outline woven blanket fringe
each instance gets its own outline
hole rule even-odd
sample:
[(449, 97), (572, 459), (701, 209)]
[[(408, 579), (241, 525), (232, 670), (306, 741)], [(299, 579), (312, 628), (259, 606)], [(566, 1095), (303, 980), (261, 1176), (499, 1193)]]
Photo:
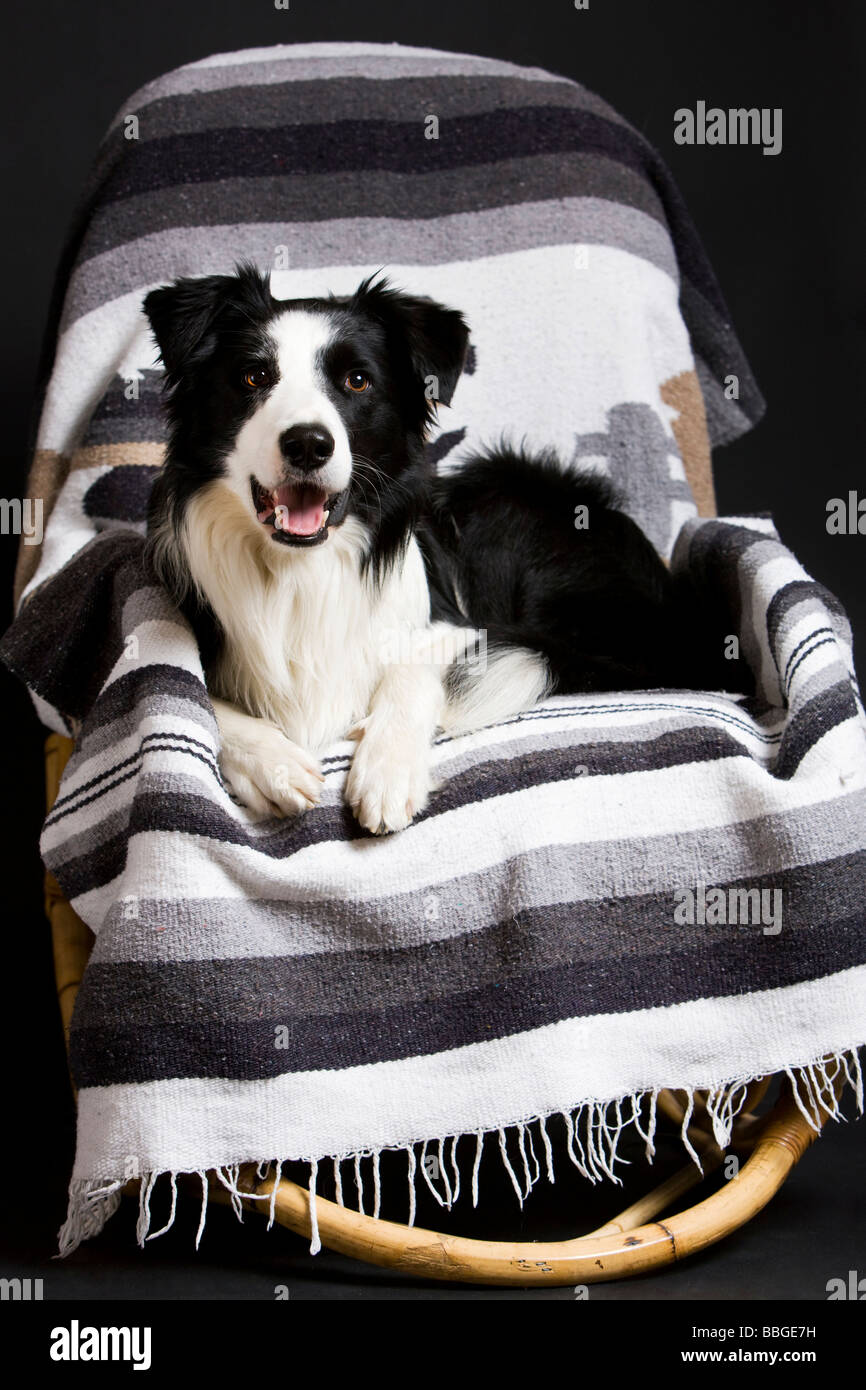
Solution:
[[(555, 1183), (553, 1152), (547, 1127), (555, 1118), (564, 1122), (567, 1155), (582, 1176), (594, 1184), (606, 1178), (622, 1184), (614, 1165), (629, 1163), (616, 1152), (624, 1131), (631, 1127), (644, 1142), (647, 1161), (654, 1157), (658, 1088), (606, 1101), (585, 1101), (569, 1112), (556, 1111), (489, 1129), (332, 1156), (336, 1201), (344, 1206), (343, 1164), (352, 1162), (357, 1211), (365, 1214), (365, 1184), (361, 1160), (372, 1159), (372, 1217), (379, 1217), (381, 1198), (380, 1153), (405, 1151), (408, 1162), (408, 1226), (414, 1226), (418, 1170), (437, 1204), (450, 1211), (462, 1191), (457, 1149), (462, 1138), (476, 1138), (471, 1175), (472, 1206), (478, 1206), (480, 1165), (486, 1137), (496, 1134), (500, 1157), (521, 1208), (543, 1172), (531, 1129), (536, 1126), (547, 1181)], [(860, 1115), (864, 1109), (864, 1082), (856, 1046), (803, 1065), (784, 1068), (797, 1105), (812, 1129), (819, 1131), (816, 1115), (844, 1121), (839, 1096), (852, 1091)], [(315, 1198), (320, 1157), (293, 1159), (285, 1157), (255, 1163), (260, 1180), (273, 1169), (275, 1180), (269, 1193), (252, 1195), (239, 1186), (242, 1164), (183, 1171), (198, 1174), (202, 1189), (201, 1211), (195, 1242), (198, 1249), (205, 1226), (209, 1189), (208, 1173), (228, 1191), (233, 1212), (242, 1221), (244, 1201), (261, 1201), (269, 1205), (268, 1230), (274, 1223), (277, 1186), (284, 1162), (298, 1161), (310, 1164), (309, 1191), (312, 1255), (321, 1250)], [(98, 1234), (117, 1209), (129, 1176), (112, 1181), (72, 1180), (67, 1218), (59, 1233), (58, 1258), (70, 1254), (81, 1242)], [(703, 1166), (687, 1134), (697, 1091), (702, 1094), (716, 1144), (724, 1150), (730, 1143), (733, 1125), (757, 1076), (730, 1082), (708, 1091), (700, 1087), (688, 1092), (681, 1130), (682, 1144), (701, 1172)], [(178, 1169), (140, 1174), (139, 1211), (136, 1233), (140, 1247), (168, 1231), (176, 1218)], [(151, 1200), (158, 1178), (167, 1175), (172, 1199), (168, 1219), (158, 1231), (151, 1231)]]

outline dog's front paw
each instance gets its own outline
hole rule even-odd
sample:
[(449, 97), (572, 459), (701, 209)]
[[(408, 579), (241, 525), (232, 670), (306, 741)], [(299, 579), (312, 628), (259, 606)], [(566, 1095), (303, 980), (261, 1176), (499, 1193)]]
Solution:
[(285, 816), (299, 813), (318, 803), (324, 780), (315, 758), (305, 750), (287, 738), (274, 726), (262, 721), (256, 721), (256, 730), (242, 738), (224, 741), (220, 754), (220, 766), (224, 778), (238, 798), (249, 808), (263, 816)]
[(375, 834), (384, 834), (404, 829), (427, 804), (431, 788), (430, 749), (416, 745), (400, 747), (399, 743), (387, 742), (382, 735), (372, 737), (366, 732), (361, 737), (347, 777), (345, 797), (360, 824)]

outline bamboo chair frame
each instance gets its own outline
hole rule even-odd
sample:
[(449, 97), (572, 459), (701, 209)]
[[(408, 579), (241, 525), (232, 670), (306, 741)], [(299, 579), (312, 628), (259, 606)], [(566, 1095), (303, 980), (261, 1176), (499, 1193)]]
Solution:
[[(808, 1124), (788, 1085), (769, 1114), (757, 1117), (754, 1112), (773, 1080), (768, 1076), (753, 1083), (734, 1126), (730, 1148), (750, 1153), (736, 1175), (710, 1197), (665, 1219), (657, 1219), (724, 1161), (725, 1155), (700, 1122), (705, 1112), (700, 1096), (687, 1131), (692, 1146), (700, 1153), (704, 1175), (692, 1161), (598, 1229), (577, 1238), (551, 1242), (488, 1241), (454, 1236), (366, 1216), (322, 1197), (315, 1197), (318, 1232), (323, 1246), (366, 1263), (385, 1267), (417, 1278), (518, 1287), (580, 1285), (629, 1277), (673, 1264), (721, 1240), (757, 1214), (772, 1198), (822, 1128), (824, 1114), (814, 1112), (815, 1129)], [(51, 926), (57, 993), (67, 1049), (74, 1001), (93, 942), (93, 935), (73, 911), (50, 872), (45, 879), (45, 907)], [(273, 1200), (275, 1221), (302, 1236), (311, 1236), (310, 1193), (290, 1179), (280, 1178)], [(46, 802), (50, 811), (74, 742), (54, 733), (46, 741)], [(255, 1211), (269, 1210), (274, 1177), (259, 1178), (254, 1163), (242, 1167), (237, 1187), (250, 1195), (244, 1204)], [(660, 1111), (681, 1127), (686, 1107), (674, 1091), (661, 1091), (657, 1099)], [(231, 1198), (215, 1177), (210, 1182), (209, 1199), (228, 1203)]]

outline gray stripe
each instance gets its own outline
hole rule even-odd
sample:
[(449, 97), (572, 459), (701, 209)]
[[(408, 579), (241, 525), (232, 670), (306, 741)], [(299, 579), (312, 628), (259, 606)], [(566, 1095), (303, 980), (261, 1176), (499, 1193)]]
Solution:
[[(794, 677), (797, 683), (797, 702), (803, 702), (840, 679), (840, 654), (835, 645), (836, 636), (826, 610), (817, 595), (809, 594), (787, 607), (774, 632), (774, 644), (780, 664), (780, 681), (786, 691), (795, 665), (803, 657)], [(811, 676), (806, 683), (808, 657), (804, 654), (811, 650), (814, 644), (831, 635), (834, 639), (834, 647), (821, 646), (816, 652), (819, 663), (827, 663), (824, 669)], [(805, 620), (809, 620), (807, 631), (795, 637), (795, 628)], [(834, 659), (828, 663), (828, 655), (832, 652)], [(819, 630), (829, 628), (830, 632)]]
[[(725, 397), (723, 384), (719, 382), (702, 355), (695, 352), (695, 366), (704, 401), (710, 443), (713, 448), (721, 447), (733, 441), (751, 428), (756, 419), (750, 418), (736, 400)], [(734, 371), (741, 359), (732, 357), (730, 370)]]
[[(771, 706), (784, 706), (778, 672), (767, 640), (766, 607), (762, 602), (756, 628), (754, 603), (746, 602), (741, 605), (740, 620), (740, 655), (748, 664), (756, 678), (756, 687)], [(761, 582), (761, 571), (764, 566), (780, 559), (785, 553), (776, 540), (757, 536), (755, 541), (741, 553), (738, 562), (740, 595), (754, 593)]]
[(242, 87), (259, 87), (292, 81), (303, 82), (351, 78), (364, 78), (392, 81), (415, 77), (484, 76), (557, 84), (568, 83), (567, 79), (534, 67), (519, 67), (506, 62), (468, 55), (451, 55), (444, 52), (428, 55), (396, 45), (389, 51), (382, 45), (379, 53), (339, 56), (306, 57), (298, 52), (283, 59), (260, 57), (245, 63), (203, 67), (187, 66), (173, 71), (145, 85), (132, 95), (115, 117), (111, 128), (123, 120), (126, 114), (139, 112), (149, 103), (174, 95), (211, 92)]
[[(721, 942), (742, 941), (744, 931), (762, 935), (762, 921), (754, 922), (748, 907), (746, 923), (681, 925), (675, 919), (678, 889), (697, 889), (693, 863), (686, 879), (668, 875), (657, 895), (628, 897), (629, 942), (635, 943), (624, 961), (618, 902), (582, 902), (578, 913), (570, 900), (534, 912), (510, 901), (507, 921), (492, 918), (483, 931), (415, 943), (403, 936), (384, 950), (355, 949), (337, 963), (317, 955), (234, 957), (229, 969), (221, 959), (199, 960), (170, 970), (152, 947), (150, 960), (96, 971), (76, 1015), (75, 1026), (151, 1028), (162, 1020), (174, 1023), (200, 1017), (203, 998), (215, 1027), (219, 1021), (346, 1014), (385, 1010), (418, 1000), (440, 999), (517, 980), (523, 975), (593, 962), (603, 982), (611, 966), (627, 979), (636, 969), (663, 976), (677, 969), (677, 957), (705, 942), (708, 956)], [(809, 866), (757, 874), (753, 864), (748, 885), (782, 893), (781, 904), (770, 897), (767, 926), (779, 925), (779, 950), (797, 955), (808, 949), (811, 934), (821, 935), (824, 925), (851, 918), (861, 907), (862, 875), (838, 872), (817, 881)], [(174, 928), (166, 921), (158, 934), (151, 928), (151, 940), (170, 936)], [(716, 876), (713, 886), (727, 887), (727, 880)]]
[[(117, 747), (126, 740), (140, 735), (141, 709), (137, 706), (118, 718), (109, 718), (99, 723), (92, 717), (88, 720), (86, 740), (76, 750), (68, 765), (68, 771), (80, 773), (85, 781), (103, 772), (110, 773), (111, 761), (98, 756)], [(171, 694), (171, 676), (160, 677), (160, 691), (147, 697), (147, 719), (165, 720), (169, 727), (175, 718), (200, 726), (201, 734), (183, 729), (193, 737), (200, 737), (203, 743), (214, 737), (216, 726), (205, 707), (186, 694)], [(93, 759), (92, 768), (86, 765)], [(170, 731), (165, 737), (171, 738)]]
[(435, 265), (581, 242), (610, 246), (646, 260), (679, 283), (679, 270), (668, 233), (655, 218), (637, 209), (594, 197), (547, 200), (418, 220), (399, 218), (340, 218), (322, 222), (263, 222), (200, 228), (174, 228), (137, 239), (132, 259), (128, 243), (85, 261), (72, 277), (64, 326), (104, 304), (107, 290), (115, 298), (180, 275), (231, 271), (241, 251), (262, 266), (273, 265), (276, 246), (286, 247), (288, 264), (293, 270), (342, 265), (401, 263)]
[[(84, 829), (64, 832), (62, 844), (53, 850), (43, 842), (41, 849), (46, 864), (54, 874), (62, 873), (63, 866), (93, 857), (120, 834), (128, 836), (128, 845), (135, 845), (135, 834), (129, 834), (129, 823), (135, 801), (122, 790), (107, 800), (103, 797), (87, 804), (85, 798), (92, 794), (85, 790), (81, 795), (81, 804), (87, 806), (88, 821)], [(116, 773), (120, 779), (133, 773), (136, 778), (136, 796), (150, 794), (167, 799), (212, 803), (216, 794), (215, 773), (209, 774), (206, 762), (196, 759), (196, 765), (202, 769), (199, 780), (180, 772), (161, 772), (157, 775), (142, 774), (134, 763)], [(89, 883), (82, 896), (100, 889), (100, 883)], [(207, 812), (203, 810), (200, 814), (201, 827), (199, 833), (204, 836)], [(109, 786), (115, 779), (108, 775), (103, 781)], [(76, 795), (71, 802), (74, 808), (79, 802)], [(202, 749), (195, 750), (208, 758)], [(218, 846), (224, 842), (218, 840), (213, 843)], [(182, 748), (177, 756), (184, 756)]]
[[(328, 221), (357, 219), (365, 225), (372, 207), (392, 221), (428, 221), (434, 226), (448, 216), (529, 203), (560, 202), (573, 189), (576, 196), (635, 208), (658, 220), (668, 234), (661, 198), (641, 174), (600, 154), (566, 153), (510, 159), (420, 174), (375, 170), (231, 179), (161, 188), (157, 197), (150, 191), (103, 205), (95, 213), (80, 253), (79, 264), (111, 249), (166, 230), (277, 223), (286, 233), (278, 239), (284, 243), (292, 223), (309, 225), (312, 210), (317, 214), (317, 240), (328, 246)], [(198, 235), (193, 241), (184, 274), (197, 274)], [(362, 242), (354, 252), (360, 264), (366, 261), (366, 246)], [(233, 248), (234, 258), (246, 250), (242, 242)]]
[[(579, 704), (570, 704), (568, 697), (562, 697), (569, 714), (558, 713), (555, 701), (546, 702), (543, 708), (560, 718), (567, 717), (571, 726), (559, 733), (550, 731), (548, 722), (540, 715), (519, 718), (514, 724), (514, 735), (507, 741), (478, 749), (461, 749), (459, 740), (444, 745), (445, 753), (436, 770), (449, 778), (488, 760), (509, 762), (533, 752), (572, 750), (577, 765), (584, 766), (580, 759), (592, 745), (643, 744), (678, 731), (712, 728), (722, 731), (730, 728), (732, 737), (745, 741), (756, 738), (768, 761), (780, 739), (784, 724), (782, 717), (762, 726), (722, 696), (715, 702), (712, 697), (689, 692), (674, 692), (666, 710), (663, 701), (648, 702), (645, 695), (632, 698), (627, 695), (600, 707), (589, 697), (577, 697)], [(600, 722), (607, 710), (609, 719), (620, 714), (633, 715), (636, 708), (645, 712), (646, 718), (613, 724)], [(660, 710), (660, 717), (652, 718), (652, 711)]]
[(861, 790), (830, 802), (751, 820), (728, 835), (720, 827), (634, 840), (620, 840), (537, 849), (512, 857), (495, 874), (488, 868), (415, 891), (362, 900), (327, 898), (312, 902), (308, 882), (293, 899), (289, 881), (280, 900), (206, 898), (199, 900), (140, 899), (132, 907), (113, 906), (94, 949), (93, 961), (237, 959), (393, 951), (398, 946), (416, 947), (485, 930), (500, 917), (505, 902), (511, 912), (579, 902), (584, 923), (584, 905), (607, 901), (607, 914), (592, 939), (598, 958), (615, 958), (623, 948), (623, 936), (609, 925), (612, 901), (629, 921), (629, 937), (652, 953), (642, 925), (639, 935), (632, 935), (635, 899), (696, 884), (712, 864), (713, 884), (749, 881), (862, 849), (862, 828), (857, 815), (866, 816), (866, 792)]
[[(399, 81), (383, 80), (358, 81), (357, 77), (297, 77), (263, 88), (244, 104), (243, 127), (261, 129), (345, 121), (405, 121), (416, 118), (422, 123), (428, 115), (436, 115), (440, 121), (505, 108), (532, 106), (566, 107), (586, 111), (624, 127), (628, 123), (598, 96), (569, 81), (479, 74), (471, 84), (438, 74), (406, 77)], [(139, 124), (139, 139), (143, 144), (149, 140), (237, 127), (240, 96), (237, 86), (226, 90), (160, 97), (151, 101)]]
[[(575, 761), (590, 757), (589, 747), (595, 744), (605, 745), (645, 743), (674, 731), (705, 727), (712, 715), (706, 704), (672, 715), (608, 728), (591, 724), (552, 734), (544, 721), (524, 718), (514, 723), (514, 737), (494, 746), (475, 749), (462, 748), (460, 740), (447, 741), (439, 746), (435, 773), (443, 779), (454, 777), (487, 761), (510, 763), (531, 753), (561, 752), (569, 749)], [(73, 835), (66, 842), (70, 851), (62, 859), (73, 859), (92, 853), (117, 830), (110, 816), (92, 830)], [(163, 717), (175, 711), (188, 718), (197, 716), (205, 735), (213, 728), (201, 707), (179, 697), (176, 701), (161, 695), (149, 701), (148, 712)], [(323, 769), (327, 779), (319, 804), (323, 807), (340, 807), (343, 799), (341, 781), (349, 760), (348, 756), (325, 762)], [(87, 752), (105, 749), (135, 734), (138, 726), (131, 717), (105, 723), (97, 740), (88, 739)], [(114, 769), (99, 759), (97, 767), (86, 767), (77, 756), (75, 766), (83, 783), (99, 778), (95, 790), (114, 781)], [(178, 773), (172, 774), (171, 791), (174, 795), (202, 796), (201, 781)], [(163, 774), (141, 776), (138, 791), (159, 797), (169, 790)], [(780, 733), (765, 729), (755, 731), (761, 739), (762, 754), (769, 759)], [(583, 710), (576, 706), (568, 717), (594, 720), (598, 710), (588, 701)], [(252, 839), (271, 837), (264, 823), (251, 823), (246, 829)], [(753, 721), (733, 710), (720, 711), (724, 728), (732, 716), (747, 725)], [(165, 741), (172, 742), (171, 729), (159, 734)]]
[(835, 596), (813, 580), (808, 579), (803, 582), (809, 584), (809, 591), (797, 590), (790, 586), (774, 597), (772, 603), (774, 641), (780, 632), (787, 632), (786, 619), (789, 612), (795, 610), (801, 613), (810, 611), (804, 605), (814, 604), (812, 611), (819, 619), (819, 626), (830, 625), (849, 654), (852, 647), (852, 630), (847, 616)]
[[(810, 675), (809, 657), (805, 656), (802, 663), (797, 669), (794, 679), (795, 691), (794, 704), (798, 710), (825, 691), (838, 684), (842, 678), (838, 660), (828, 661), (827, 654), (830, 649), (826, 646), (821, 646), (815, 650), (816, 663), (828, 662), (823, 668)], [(814, 643), (810, 642), (803, 648), (804, 653), (812, 650)]]

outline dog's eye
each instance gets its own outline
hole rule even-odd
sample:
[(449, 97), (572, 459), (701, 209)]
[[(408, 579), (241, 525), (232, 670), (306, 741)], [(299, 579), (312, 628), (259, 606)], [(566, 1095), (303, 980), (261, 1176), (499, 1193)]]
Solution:
[(357, 370), (353, 370), (347, 374), (344, 384), (348, 389), (356, 393), (361, 393), (366, 391), (370, 388), (371, 384), (370, 378), (363, 371)]
[(271, 384), (271, 376), (267, 368), (261, 367), (251, 369), (244, 373), (243, 378), (243, 382), (246, 387), (250, 389), (263, 389)]

